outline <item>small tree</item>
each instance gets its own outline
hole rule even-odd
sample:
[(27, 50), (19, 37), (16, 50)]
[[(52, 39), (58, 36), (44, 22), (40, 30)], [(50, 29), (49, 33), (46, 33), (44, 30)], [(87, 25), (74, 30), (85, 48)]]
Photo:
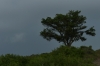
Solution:
[(82, 25), (86, 23), (86, 16), (85, 18), (82, 14), (81, 16), (80, 13), (82, 11), (69, 11), (66, 15), (60, 14), (56, 14), (56, 16), (54, 18), (48, 17), (45, 19), (43, 18), (41, 22), (43, 25), (47, 27), (48, 28), (46, 28), (42, 31), (40, 33), (41, 36), (49, 41), (52, 39), (54, 39), (60, 42), (63, 42), (65, 45), (70, 46), (71, 46), (71, 44), (75, 41), (82, 40), (80, 41), (85, 41), (86, 39), (87, 38), (83, 37), (83, 34), (86, 33), (86, 34), (91, 36), (95, 36), (95, 31), (94, 27), (92, 27), (86, 30), (82, 30), (87, 28), (88, 27), (84, 25)]

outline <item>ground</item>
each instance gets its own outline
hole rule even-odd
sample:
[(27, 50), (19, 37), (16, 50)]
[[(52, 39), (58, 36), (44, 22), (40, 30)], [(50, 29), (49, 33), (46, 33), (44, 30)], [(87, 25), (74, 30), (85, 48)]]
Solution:
[(98, 66), (100, 66), (100, 58), (99, 58), (92, 63), (96, 64)]

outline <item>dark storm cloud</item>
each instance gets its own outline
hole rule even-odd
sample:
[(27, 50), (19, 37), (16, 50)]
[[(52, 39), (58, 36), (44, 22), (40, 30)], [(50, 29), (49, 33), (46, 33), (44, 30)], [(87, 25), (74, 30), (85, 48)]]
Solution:
[[(100, 10), (99, 5), (100, 1), (98, 0), (93, 1), (89, 0), (88, 1), (86, 0), (81, 1), (79, 0), (59, 0), (55, 1), (51, 0), (47, 1), (48, 0), (0, 0), (0, 46), (1, 44), (0, 49), (1, 54), (11, 53), (16, 54), (25, 55), (29, 55), (33, 53), (37, 53), (48, 52), (55, 48), (59, 46), (59, 43), (54, 40), (49, 42), (44, 39), (41, 36), (40, 38), (39, 32), (44, 28), (41, 23), (41, 19), (44, 18), (49, 17), (47, 16), (53, 17), (58, 13), (65, 14), (70, 10), (81, 10), (83, 15), (87, 17), (87, 24), (90, 28), (90, 26), (95, 26), (97, 34), (97, 36), (92, 38), (91, 37), (87, 37), (88, 40), (87, 41), (82, 43), (82, 42), (79, 41), (79, 42), (72, 44), (76, 46), (85, 45), (91, 45), (95, 46), (92, 48), (96, 49), (100, 48), (98, 43), (100, 38), (99, 36), (100, 30), (99, 32), (100, 12), (99, 14)], [(96, 46), (94, 45), (95, 43), (96, 45)]]

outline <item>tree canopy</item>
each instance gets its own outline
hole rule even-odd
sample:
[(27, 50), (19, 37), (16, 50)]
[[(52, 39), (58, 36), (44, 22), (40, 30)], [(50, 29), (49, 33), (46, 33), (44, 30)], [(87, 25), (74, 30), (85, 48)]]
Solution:
[(40, 34), (43, 38), (48, 40), (49, 41), (52, 39), (54, 39), (60, 42), (62, 42), (67, 46), (71, 46), (72, 43), (79, 40), (84, 41), (87, 39), (83, 36), (84, 32), (86, 35), (95, 36), (96, 35), (95, 32), (94, 26), (93, 26), (88, 29), (85, 29), (88, 27), (84, 25), (86, 23), (85, 19), (86, 21), (86, 17), (82, 15), (80, 15), (81, 11), (77, 11), (79, 10), (75, 11), (72, 10), (70, 11), (66, 14), (65, 15), (61, 14), (56, 14), (56, 16), (54, 18), (48, 17), (46, 19), (44, 18), (43, 17), (41, 23), (46, 27), (42, 32), (41, 30)]

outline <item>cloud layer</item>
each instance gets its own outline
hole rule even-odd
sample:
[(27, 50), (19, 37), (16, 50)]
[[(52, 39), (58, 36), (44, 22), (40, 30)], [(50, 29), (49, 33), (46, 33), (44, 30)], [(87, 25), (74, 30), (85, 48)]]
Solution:
[(85, 0), (82, 1), (78, 0), (72, 1), (74, 0), (60, 0), (56, 1), (50, 0), (49, 1), (45, 0), (0, 0), (0, 50), (1, 54), (5, 54), (10, 53), (22, 55), (28, 55), (45, 52), (49, 52), (60, 45), (61, 43), (60, 44), (54, 40), (53, 40), (49, 42), (42, 38), (39, 34), (41, 30), (43, 30), (44, 27), (43, 26), (41, 23), (41, 19), (44, 18), (49, 17), (47, 16), (53, 17), (58, 13), (65, 14), (70, 10), (79, 10), (83, 11), (80, 13), (87, 17), (87, 23), (86, 25), (90, 26), (88, 27), (95, 26), (96, 32), (97, 33), (96, 37), (87, 37), (88, 40), (85, 42), (76, 42), (73, 44), (74, 46), (87, 45), (92, 45), (94, 49), (96, 49), (100, 48), (99, 45), (99, 39), (100, 39), (99, 35), (100, 31), (99, 32), (100, 12), (100, 1), (98, 0), (91, 0), (93, 1), (87, 0), (89, 1)]

